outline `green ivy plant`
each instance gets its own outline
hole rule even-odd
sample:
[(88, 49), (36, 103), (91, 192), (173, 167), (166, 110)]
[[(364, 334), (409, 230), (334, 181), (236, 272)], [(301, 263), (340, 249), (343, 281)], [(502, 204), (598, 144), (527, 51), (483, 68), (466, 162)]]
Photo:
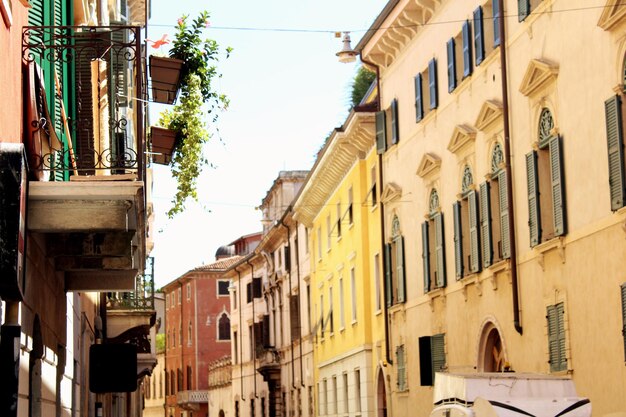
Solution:
[[(208, 163), (202, 152), (203, 145), (208, 142), (211, 136), (205, 119), (207, 110), (211, 123), (216, 124), (220, 110), (227, 109), (229, 102), (226, 96), (215, 91), (212, 85), (214, 79), (221, 77), (216, 67), (220, 56), (219, 47), (216, 41), (202, 37), (203, 29), (209, 26), (209, 13), (205, 11), (190, 23), (186, 15), (178, 19), (176, 35), (169, 53), (171, 57), (183, 60), (183, 65), (180, 77), (180, 92), (178, 102), (171, 110), (166, 110), (161, 113), (158, 124), (176, 132), (176, 141), (171, 165), (173, 177), (177, 180), (177, 190), (167, 215), (171, 218), (184, 210), (186, 200), (190, 197), (197, 201), (197, 179), (203, 169)], [(233, 49), (226, 48), (226, 59)]]

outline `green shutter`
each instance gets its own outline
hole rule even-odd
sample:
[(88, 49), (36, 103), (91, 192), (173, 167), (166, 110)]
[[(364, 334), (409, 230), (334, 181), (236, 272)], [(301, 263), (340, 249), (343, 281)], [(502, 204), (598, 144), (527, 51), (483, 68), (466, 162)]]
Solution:
[(391, 126), (392, 144), (397, 144), (399, 140), (399, 129), (398, 106), (398, 99), (393, 99), (391, 103)]
[(498, 194), (500, 210), (499, 217), (500, 215), (501, 245), (501, 255), (502, 259), (506, 259), (510, 258), (510, 236), (509, 219), (508, 204), (507, 181), (506, 171), (503, 170), (498, 173)]
[(435, 280), (437, 288), (442, 288), (446, 286), (445, 254), (444, 228), (443, 217), (442, 213), (438, 213), (433, 218), (435, 225), (435, 236), (436, 268), (436, 275)]
[(518, 0), (518, 18), (520, 22), (524, 20), (529, 15), (530, 11), (530, 1), (528, 0)]
[(472, 51), (471, 44), (472, 46), (471, 35), (471, 31), (470, 24), (467, 19), (462, 26), (463, 57), (463, 76), (466, 77), (472, 74)]
[(380, 154), (384, 153), (386, 149), (386, 117), (384, 109), (383, 111), (376, 112), (376, 139), (377, 153)]
[(114, 28), (111, 32), (111, 39), (113, 46), (110, 53), (110, 62), (109, 75), (111, 83), (111, 108), (116, 102), (121, 107), (128, 107), (128, 86), (130, 82), (129, 77), (129, 68), (130, 62), (124, 56), (128, 49), (121, 46), (128, 43), (129, 30), (125, 29), (120, 29)]
[(422, 253), (423, 269), (423, 273), (424, 293), (428, 293), (430, 289), (430, 262), (429, 239), (429, 222), (425, 221), (422, 225)]
[(530, 246), (533, 247), (540, 243), (541, 235), (540, 213), (539, 194), (537, 168), (537, 154), (535, 150), (526, 155), (527, 180), (528, 190), (529, 220)]
[(386, 303), (388, 307), (392, 305), (393, 301), (392, 292), (393, 289), (392, 284), (392, 276), (391, 253), (391, 244), (385, 244), (385, 251), (384, 255), (385, 263), (385, 287)]
[(455, 266), (456, 276), (457, 280), (462, 278), (464, 273), (463, 268), (464, 265), (463, 260), (463, 238), (462, 234), (461, 211), (461, 202), (458, 201), (453, 204), (453, 213), (454, 235), (455, 262)]
[(397, 386), (399, 391), (402, 391), (406, 390), (406, 376), (405, 359), (405, 355), (404, 346), (402, 345), (396, 348), (396, 355), (397, 363), (396, 361), (397, 369)]
[(567, 229), (566, 212), (566, 204), (563, 165), (562, 141), (560, 136), (556, 136), (550, 140), (549, 144), (551, 183), (553, 203), (553, 216), (555, 235), (560, 236), (564, 235)]
[(479, 232), (480, 228), (479, 222), (478, 203), (476, 191), (471, 191), (468, 195), (469, 228), (470, 258), (470, 272), (479, 272), (481, 263), (480, 260), (480, 236)]
[(448, 72), (448, 91), (451, 92), (456, 88), (456, 70), (455, 65), (456, 67), (455, 58), (455, 42), (453, 38), (450, 38), (447, 43), (447, 60), (448, 68), (447, 66)]
[(429, 79), (429, 90), (430, 106), (430, 110), (438, 108), (438, 92), (437, 73), (437, 69), (436, 60), (434, 57), (429, 63), (428, 69)]
[(562, 302), (555, 305), (547, 307), (548, 332), (549, 348), (549, 355), (550, 371), (555, 372), (562, 371), (567, 369), (567, 362), (565, 348), (564, 314), (564, 306)]
[(484, 49), (483, 22), (483, 14), (482, 5), (473, 11), (474, 33), (474, 38), (475, 60), (475, 65), (478, 66), (481, 64), (484, 59), (485, 47)]
[(626, 283), (624, 283), (620, 286), (621, 294), (622, 316), (622, 321), (623, 325), (622, 332), (624, 346), (625, 360), (626, 362)]
[(414, 77), (415, 95), (416, 121), (417, 122), (421, 121), (424, 116), (423, 101), (422, 80), (422, 77), (420, 72)]
[(482, 256), (483, 268), (489, 267), (492, 263), (493, 256), (492, 241), (491, 218), (490, 195), (490, 186), (488, 182), (485, 182), (480, 185), (480, 225), (482, 249)]
[(501, 41), (500, 30), (500, 17), (499, 0), (492, 0), (493, 26), (493, 31), (494, 35), (493, 44), (494, 48), (500, 45)]
[(621, 111), (621, 97), (617, 94), (605, 102), (605, 112), (608, 152), (609, 180), (610, 189), (611, 207), (613, 211), (617, 210), (624, 206), (624, 202), (626, 195), (626, 183), (624, 180), (624, 161), (623, 138), (623, 123)]
[(397, 291), (397, 303), (404, 303), (406, 300), (406, 281), (405, 276), (404, 253), (404, 239), (401, 235), (395, 239), (396, 259), (396, 269)]
[(432, 368), (433, 370), (433, 380), (435, 383), (435, 373), (445, 370), (446, 366), (444, 336), (443, 334), (439, 334), (431, 337), (430, 341), (431, 341)]

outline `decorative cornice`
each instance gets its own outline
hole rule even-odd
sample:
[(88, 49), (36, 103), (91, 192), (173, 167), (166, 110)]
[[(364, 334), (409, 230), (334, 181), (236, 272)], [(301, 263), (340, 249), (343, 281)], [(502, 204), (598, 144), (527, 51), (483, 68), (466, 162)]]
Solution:
[(558, 75), (559, 69), (558, 65), (542, 59), (533, 59), (529, 64), (520, 86), (519, 91), (526, 96), (530, 96), (539, 90), (543, 89), (550, 84), (555, 81)]
[(626, 5), (619, 1), (611, 0), (607, 0), (607, 1), (599, 20), (597, 24), (600, 27), (605, 30), (611, 30), (626, 17)]
[(457, 152), (467, 144), (475, 141), (476, 135), (476, 131), (471, 127), (467, 125), (457, 125), (454, 130), (450, 141), (447, 148), (449, 151), (456, 154)]
[(416, 174), (421, 177), (424, 178), (432, 174), (439, 172), (441, 164), (441, 159), (437, 156), (433, 154), (427, 153), (423, 155), (417, 170)]
[(476, 128), (481, 131), (488, 130), (489, 127), (497, 121), (501, 120), (503, 108), (502, 103), (496, 100), (487, 100), (482, 106), (475, 123)]

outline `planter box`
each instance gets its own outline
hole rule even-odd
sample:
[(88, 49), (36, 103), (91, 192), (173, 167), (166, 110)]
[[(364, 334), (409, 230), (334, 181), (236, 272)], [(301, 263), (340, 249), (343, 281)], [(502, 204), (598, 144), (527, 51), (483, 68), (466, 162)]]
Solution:
[(178, 59), (166, 57), (150, 56), (150, 72), (152, 95), (152, 101), (167, 104), (173, 104), (177, 95), (179, 86), (181, 69), (184, 62)]
[(165, 128), (153, 126), (151, 128), (151, 140), (152, 146), (151, 150), (152, 154), (152, 161), (159, 164), (168, 165), (171, 161), (176, 139), (176, 132)]

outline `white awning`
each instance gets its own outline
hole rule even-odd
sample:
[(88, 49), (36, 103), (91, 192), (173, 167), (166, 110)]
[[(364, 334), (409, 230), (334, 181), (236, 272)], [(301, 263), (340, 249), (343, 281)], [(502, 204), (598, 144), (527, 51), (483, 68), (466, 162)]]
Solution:
[(526, 398), (504, 399), (492, 398), (488, 400), (483, 398), (477, 398), (474, 403), (473, 409), (477, 417), (520, 417), (524, 416), (547, 417), (591, 417), (592, 409), (590, 401), (586, 398), (580, 397), (556, 398)]

